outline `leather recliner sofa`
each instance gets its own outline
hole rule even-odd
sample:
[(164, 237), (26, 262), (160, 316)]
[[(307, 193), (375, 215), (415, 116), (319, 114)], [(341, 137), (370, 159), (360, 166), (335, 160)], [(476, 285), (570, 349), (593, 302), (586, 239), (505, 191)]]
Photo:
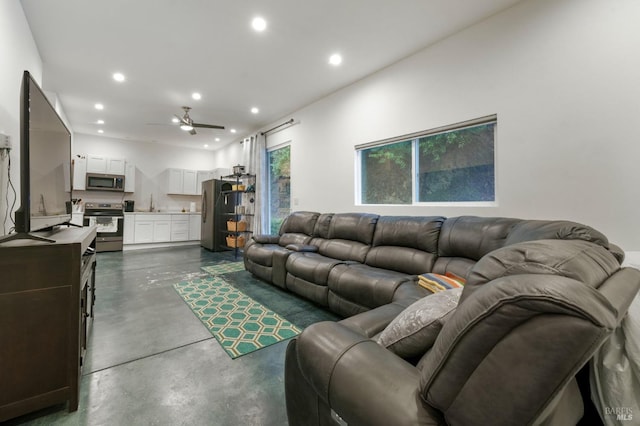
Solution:
[[(293, 425), (330, 425), (342, 421), (352, 425), (428, 425), (575, 424), (582, 415), (583, 403), (574, 376), (619, 324), (640, 286), (640, 270), (619, 267), (624, 254), (601, 233), (587, 226), (565, 221), (533, 221), (504, 218), (456, 217), (394, 217), (365, 214), (321, 214), (298, 211), (285, 220), (278, 236), (256, 236), (245, 248), (245, 267), (257, 276), (310, 299), (348, 318), (337, 323), (325, 322), (312, 325), (288, 345), (285, 367), (285, 384), (289, 422)], [(384, 329), (412, 303), (436, 296), (416, 284), (416, 275), (425, 272), (454, 273), (467, 279), (456, 309), (446, 318), (435, 340), (417, 355), (403, 358), (377, 342)]]

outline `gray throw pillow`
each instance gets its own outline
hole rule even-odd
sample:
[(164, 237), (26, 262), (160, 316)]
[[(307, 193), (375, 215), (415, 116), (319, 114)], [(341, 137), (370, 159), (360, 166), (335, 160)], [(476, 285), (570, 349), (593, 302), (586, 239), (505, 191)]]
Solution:
[(463, 289), (455, 288), (427, 296), (415, 302), (399, 314), (382, 332), (378, 337), (377, 342), (402, 358), (410, 358), (424, 354), (434, 343), (447, 317), (454, 312)]

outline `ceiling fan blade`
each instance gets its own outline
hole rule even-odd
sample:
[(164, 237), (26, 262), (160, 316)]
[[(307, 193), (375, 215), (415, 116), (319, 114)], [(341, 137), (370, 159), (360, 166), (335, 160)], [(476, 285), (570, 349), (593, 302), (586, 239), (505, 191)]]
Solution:
[(189, 131), (189, 134), (192, 135), (196, 135), (197, 133), (195, 129), (193, 129)]
[(181, 122), (179, 123), (185, 124), (189, 124), (184, 118), (174, 114), (174, 116)]
[(194, 127), (204, 128), (217, 129), (225, 129), (225, 127), (224, 126), (216, 125), (205, 124), (192, 122), (191, 125)]

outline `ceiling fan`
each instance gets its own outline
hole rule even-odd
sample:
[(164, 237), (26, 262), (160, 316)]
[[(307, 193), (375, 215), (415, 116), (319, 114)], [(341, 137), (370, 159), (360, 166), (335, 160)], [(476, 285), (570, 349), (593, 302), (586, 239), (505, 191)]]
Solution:
[(196, 134), (195, 128), (225, 129), (224, 126), (199, 123), (194, 123), (189, 114), (190, 109), (191, 111), (191, 107), (185, 106), (181, 106), (184, 111), (184, 115), (181, 117), (176, 114), (175, 116), (178, 120), (181, 129), (188, 132), (192, 135)]

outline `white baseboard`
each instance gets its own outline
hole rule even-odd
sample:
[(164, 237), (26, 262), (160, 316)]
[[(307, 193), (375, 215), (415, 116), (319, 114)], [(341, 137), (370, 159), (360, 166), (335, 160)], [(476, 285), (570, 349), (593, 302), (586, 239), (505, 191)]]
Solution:
[(157, 243), (151, 243), (131, 244), (127, 244), (123, 245), (123, 251), (137, 250), (158, 248), (171, 247), (175, 247), (191, 245), (199, 245), (201, 241), (196, 241), (175, 242)]

